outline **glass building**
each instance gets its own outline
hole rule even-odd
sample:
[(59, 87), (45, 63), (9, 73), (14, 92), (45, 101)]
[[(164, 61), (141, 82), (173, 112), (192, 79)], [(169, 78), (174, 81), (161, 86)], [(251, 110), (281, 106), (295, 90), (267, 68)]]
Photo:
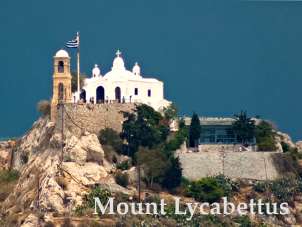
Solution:
[[(235, 120), (234, 118), (211, 117), (210, 117), (200, 117), (201, 131), (200, 144), (241, 144), (241, 140), (237, 137), (232, 128), (232, 125)], [(251, 145), (252, 145), (256, 143), (256, 142), (255, 138), (253, 138), (247, 143)], [(186, 125), (190, 125), (191, 119), (189, 118), (185, 118), (185, 121)]]

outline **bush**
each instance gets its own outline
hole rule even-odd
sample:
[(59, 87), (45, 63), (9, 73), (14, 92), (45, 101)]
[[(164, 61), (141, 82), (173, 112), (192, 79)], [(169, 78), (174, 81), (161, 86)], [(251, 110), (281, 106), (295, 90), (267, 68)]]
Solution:
[(129, 183), (129, 178), (127, 173), (123, 173), (120, 171), (118, 171), (115, 175), (115, 179), (116, 183), (124, 187), (127, 187)]
[(112, 147), (116, 152), (120, 153), (122, 152), (123, 142), (118, 133), (114, 130), (110, 128), (105, 128), (100, 131), (98, 136), (99, 140), (102, 145), (108, 145), (112, 146)]
[(211, 203), (219, 201), (221, 197), (225, 195), (225, 191), (224, 191), (223, 187), (220, 186), (217, 180), (213, 177), (208, 177), (202, 179), (198, 181), (190, 182), (192, 183), (188, 185), (186, 189), (186, 193), (187, 195), (192, 197), (198, 201), (203, 202), (207, 202)]
[(4, 171), (0, 171), (0, 182), (8, 183), (11, 182), (18, 180), (18, 179), (20, 175), (18, 171), (17, 170), (13, 170), (7, 171), (9, 170), (2, 170)]
[(122, 162), (117, 164), (116, 167), (117, 169), (124, 170), (128, 170), (129, 168), (129, 162), (130, 161), (126, 160)]
[(257, 192), (262, 193), (267, 191), (270, 187), (269, 182), (257, 182), (253, 187), (253, 189)]
[(271, 189), (272, 192), (279, 202), (292, 202), (295, 195), (300, 192), (301, 183), (300, 180), (293, 175), (289, 175), (289, 176), (284, 177), (276, 180), (272, 182)]
[(221, 174), (214, 177), (214, 178), (217, 182), (219, 186), (223, 188), (224, 192), (224, 196), (230, 196), (232, 193), (240, 191), (239, 190), (239, 184), (233, 181), (227, 177)]
[(253, 226), (251, 221), (249, 217), (247, 216), (239, 216), (235, 218), (234, 219), (235, 223), (238, 223), (240, 227), (251, 227)]
[(276, 145), (275, 136), (275, 132), (274, 132), (272, 124), (268, 122), (263, 120), (256, 126), (256, 139), (259, 152), (260, 151), (274, 151), (277, 149)]
[(51, 105), (50, 107), (50, 102), (47, 100), (42, 100), (38, 102), (37, 107), (38, 112), (39, 112), (43, 115), (41, 116), (46, 116), (50, 115)]
[(85, 201), (88, 207), (93, 208), (94, 208), (95, 201), (94, 198), (97, 197), (100, 199), (101, 203), (105, 204), (111, 196), (110, 190), (109, 192), (107, 189), (103, 189), (98, 186), (96, 187), (90, 191), (90, 193), (86, 196)]

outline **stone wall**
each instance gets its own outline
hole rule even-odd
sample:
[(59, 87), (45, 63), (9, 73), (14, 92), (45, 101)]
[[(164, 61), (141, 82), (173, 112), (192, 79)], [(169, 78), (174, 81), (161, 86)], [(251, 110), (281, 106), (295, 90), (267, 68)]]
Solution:
[(240, 151), (240, 149), (250, 151), (256, 151), (256, 146), (243, 147), (242, 145), (238, 144), (200, 144), (198, 148), (199, 151), (202, 152), (208, 152), (233, 151)]
[[(118, 103), (112, 103), (110, 104), (66, 104), (64, 110), (64, 127), (70, 131), (75, 134), (79, 134), (84, 131), (89, 131), (87, 132), (98, 134), (100, 130), (108, 127), (113, 129), (119, 132), (122, 130), (122, 124), (124, 120), (123, 113), (121, 112), (130, 112), (135, 109), (135, 105), (131, 103), (124, 103), (126, 104)], [(59, 116), (57, 119), (57, 125), (60, 126), (61, 124), (61, 110), (58, 110)]]
[(223, 158), (223, 152), (197, 152), (195, 153), (178, 153), (183, 170), (183, 175), (187, 178), (192, 180), (196, 180), (202, 178), (202, 177), (213, 176), (224, 173), (227, 176), (231, 178), (241, 178), (257, 180), (271, 180), (276, 179), (279, 175), (278, 171), (275, 167), (273, 161), (273, 156), (277, 152), (224, 152), (225, 158)]

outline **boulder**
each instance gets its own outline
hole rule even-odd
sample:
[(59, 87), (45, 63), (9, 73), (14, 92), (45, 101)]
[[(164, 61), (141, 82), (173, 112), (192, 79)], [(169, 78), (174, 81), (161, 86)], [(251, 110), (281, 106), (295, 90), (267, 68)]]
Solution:
[(20, 226), (23, 227), (34, 227), (39, 226), (38, 221), (38, 217), (33, 214), (29, 214), (22, 225)]
[(83, 164), (83, 163), (88, 162), (96, 162), (100, 164), (102, 164), (104, 159), (104, 152), (100, 143), (96, 135), (94, 134), (88, 134), (90, 135), (85, 135), (80, 137), (79, 139), (75, 136), (71, 136), (71, 137), (67, 142), (65, 147), (65, 151), (69, 154), (70, 161), (72, 161)]
[(299, 152), (302, 152), (302, 141), (298, 141), (297, 143), (296, 141), (296, 146)]

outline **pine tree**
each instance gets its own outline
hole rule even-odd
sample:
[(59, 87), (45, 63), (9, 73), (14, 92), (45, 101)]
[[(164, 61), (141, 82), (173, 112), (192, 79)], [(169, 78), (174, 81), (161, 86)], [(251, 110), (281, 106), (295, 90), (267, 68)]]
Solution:
[(190, 147), (196, 147), (198, 146), (198, 142), (200, 138), (201, 131), (201, 127), (199, 118), (197, 114), (195, 113), (193, 113), (190, 126), (189, 133), (189, 143)]

